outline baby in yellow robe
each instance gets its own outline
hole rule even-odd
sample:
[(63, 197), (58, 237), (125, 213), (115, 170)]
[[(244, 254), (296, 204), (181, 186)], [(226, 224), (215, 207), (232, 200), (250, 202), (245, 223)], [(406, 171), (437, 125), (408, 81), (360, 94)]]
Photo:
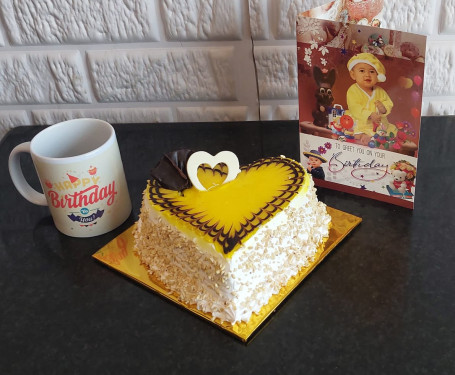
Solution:
[(386, 79), (384, 66), (377, 57), (370, 53), (361, 53), (352, 57), (348, 62), (347, 66), (351, 77), (356, 83), (350, 86), (347, 92), (347, 100), (348, 110), (345, 112), (352, 117), (354, 121), (354, 136), (362, 145), (367, 145), (379, 128), (388, 135), (392, 132), (396, 134), (397, 128), (387, 120), (387, 115), (391, 112), (393, 105), (392, 101), (385, 90), (377, 85), (378, 82), (384, 82)]

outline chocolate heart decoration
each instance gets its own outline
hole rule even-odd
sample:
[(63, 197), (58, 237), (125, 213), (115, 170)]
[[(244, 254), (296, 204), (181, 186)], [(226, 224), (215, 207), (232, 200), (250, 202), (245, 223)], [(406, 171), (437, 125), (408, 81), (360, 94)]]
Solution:
[[(156, 207), (168, 221), (184, 232), (198, 234), (215, 245), (215, 249), (228, 257), (261, 226), (285, 208), (294, 197), (303, 189), (307, 189), (309, 185), (309, 179), (302, 165), (294, 160), (283, 157), (273, 157), (259, 160), (240, 169), (240, 173), (228, 183), (223, 183), (224, 177), (230, 175), (227, 166), (217, 158), (209, 160), (205, 157), (203, 163), (198, 169), (198, 180), (192, 182), (200, 183), (204, 190), (199, 190), (194, 186), (180, 192), (166, 189), (156, 181), (151, 181), (148, 191), (150, 203)], [(204, 186), (212, 186), (214, 181), (216, 186), (205, 190)], [(211, 168), (206, 166), (207, 162), (212, 164)]]

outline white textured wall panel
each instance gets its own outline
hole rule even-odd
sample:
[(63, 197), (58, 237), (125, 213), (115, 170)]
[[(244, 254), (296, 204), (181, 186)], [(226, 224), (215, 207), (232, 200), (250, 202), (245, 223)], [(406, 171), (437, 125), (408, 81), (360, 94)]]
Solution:
[(430, 101), (429, 105), (428, 114), (429, 115), (453, 115), (455, 112), (455, 97), (453, 100), (449, 101), (437, 101), (439, 100)]
[(20, 110), (15, 111), (0, 111), (0, 139), (11, 129), (19, 124), (26, 125), (30, 122), (27, 115), (26, 111)]
[(259, 94), (260, 99), (282, 99), (297, 98), (297, 67), (296, 46), (277, 46), (273, 47), (255, 47), (255, 56), (257, 67)]
[(455, 95), (455, 44), (452, 42), (437, 42), (439, 43), (430, 44), (427, 48), (427, 52), (425, 70), (424, 95), (432, 96), (437, 95), (443, 96), (446, 95)]
[(267, 0), (249, 0), (249, 9), (250, 25), (252, 38), (257, 40), (262, 39), (267, 39), (269, 36), (268, 11), (267, 10)]
[(288, 120), (286, 119), (294, 120), (298, 120), (299, 118), (299, 110), (298, 105), (278, 105), (276, 111), (274, 118), (274, 120)]
[(184, 122), (194, 122), (199, 121), (203, 122), (214, 121), (218, 122), (222, 121), (226, 122), (233, 121), (239, 121), (243, 120), (248, 119), (248, 111), (247, 107), (241, 106), (233, 106), (211, 107), (183, 107), (177, 108), (177, 121)]
[(131, 42), (143, 40), (158, 40), (158, 20), (152, 10), (154, 9), (153, 1), (141, 0), (101, 0), (97, 1), (79, 0), (1, 0), (0, 7), (12, 44), (26, 45), (73, 43), (120, 42)]
[(260, 105), (260, 116), (263, 121), (268, 121), (273, 119), (272, 112), (272, 106), (268, 105)]
[(164, 27), (168, 40), (236, 40), (241, 39), (242, 35), (241, 24), (242, 26), (242, 0), (163, 0), (160, 2), (162, 7)]
[(234, 62), (232, 60), (233, 48), (226, 48), (200, 49), (149, 49), (105, 51), (90, 51), (88, 54), (90, 70), (93, 78), (96, 95), (100, 102), (144, 101), (169, 101), (173, 100), (184, 101), (207, 100), (235, 100), (235, 91), (232, 68)]
[(173, 119), (170, 108), (114, 108), (112, 109), (84, 109), (62, 110), (33, 110), (32, 113), (33, 123), (36, 124), (50, 125), (59, 122), (75, 118), (97, 118), (112, 123), (140, 123), (153, 122), (157, 123), (162, 122), (172, 122)]
[(276, 17), (276, 21), (274, 22), (277, 26), (276, 33), (276, 39), (295, 39), (296, 21), (297, 14), (328, 2), (324, 0), (277, 0), (271, 1), (272, 5), (271, 16)]
[(53, 51), (48, 53), (32, 52), (28, 53), (18, 52), (12, 54), (6, 52), (0, 53), (0, 104), (26, 104), (37, 103), (41, 104), (62, 103), (86, 103), (90, 101), (87, 88), (87, 81), (83, 70), (81, 57), (78, 51)]
[(387, 28), (410, 32), (429, 35), (433, 29), (434, 23), (439, 21), (436, 18), (438, 14), (436, 6), (438, 1), (432, 0), (428, 1), (424, 0), (408, 0), (388, 2), (384, 1), (384, 19), (390, 20), (386, 26)]
[(455, 34), (455, 0), (442, 0), (441, 7), (441, 21), (440, 32), (443, 34)]
[[(297, 13), (327, 3), (329, 0), (0, 0), (0, 137), (12, 127), (26, 123), (49, 124), (75, 117), (97, 117), (115, 123), (193, 121), (224, 121), (296, 119), (298, 115), (295, 23)], [(387, 27), (428, 35), (422, 115), (455, 114), (455, 0), (385, 0), (384, 16), (388, 21)]]

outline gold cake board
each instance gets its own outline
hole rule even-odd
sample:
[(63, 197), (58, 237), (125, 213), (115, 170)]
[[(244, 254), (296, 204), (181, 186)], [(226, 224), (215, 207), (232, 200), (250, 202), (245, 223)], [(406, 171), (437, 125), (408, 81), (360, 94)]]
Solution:
[(241, 340), (246, 342), (252, 335), (312, 270), (360, 223), (362, 219), (353, 215), (328, 207), (326, 208), (332, 219), (332, 224), (327, 241), (321, 246), (316, 254), (313, 262), (307, 267), (302, 268), (296, 276), (292, 277), (279, 293), (271, 297), (268, 304), (262, 307), (258, 314), (253, 313), (248, 323), (242, 322), (232, 325), (213, 318), (210, 313), (205, 313), (197, 309), (195, 305), (189, 305), (181, 302), (176, 294), (172, 293), (158, 280), (148, 274), (146, 266), (141, 263), (134, 250), (133, 232), (135, 225), (129, 228), (95, 253), (93, 257), (105, 264), (151, 289), (155, 292), (214, 324)]

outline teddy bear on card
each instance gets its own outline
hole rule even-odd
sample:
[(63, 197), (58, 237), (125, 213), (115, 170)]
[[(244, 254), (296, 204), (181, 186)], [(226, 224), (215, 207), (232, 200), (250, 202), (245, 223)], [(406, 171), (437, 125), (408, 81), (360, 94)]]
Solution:
[(402, 199), (412, 199), (414, 195), (412, 192), (413, 187), (415, 186), (414, 182), (416, 177), (416, 167), (408, 161), (404, 160), (400, 160), (393, 163), (390, 167), (390, 173), (392, 176), (392, 180), (386, 187), (390, 195)]
[(405, 171), (397, 170), (393, 170), (391, 173), (393, 178), (389, 185), (392, 190), (397, 190), (399, 193), (404, 194), (406, 190), (407, 186), (406, 181), (405, 183), (407, 173)]

